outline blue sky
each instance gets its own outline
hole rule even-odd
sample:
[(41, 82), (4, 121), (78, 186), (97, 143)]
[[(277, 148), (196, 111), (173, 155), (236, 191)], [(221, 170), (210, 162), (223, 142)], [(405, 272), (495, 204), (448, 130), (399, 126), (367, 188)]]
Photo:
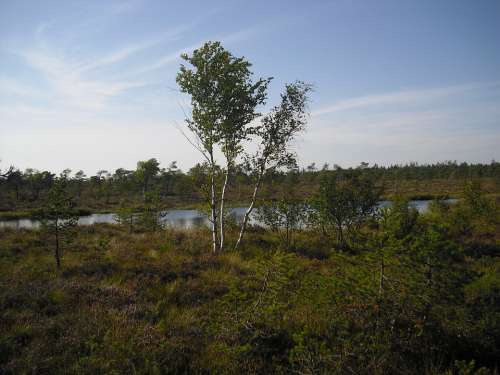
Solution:
[(394, 0), (270, 1), (164, 1), (142, 0), (108, 1), (44, 1), (0, 0), (0, 165), (13, 164), (22, 169), (29, 167), (59, 171), (65, 168), (82, 169), (91, 175), (99, 169), (134, 168), (137, 161), (156, 156), (165, 166), (174, 159), (186, 170), (201, 158), (183, 138), (177, 127), (183, 124), (183, 109), (189, 106), (189, 99), (178, 93), (175, 81), (180, 52), (189, 52), (207, 40), (220, 40), (227, 49), (250, 60), (256, 76), (274, 76), (268, 104), (275, 104), (285, 83), (299, 79), (314, 84), (308, 131), (294, 144), (302, 166), (313, 162), (355, 166), (362, 161), (383, 164), (453, 160), (485, 163), (500, 158), (500, 0)]

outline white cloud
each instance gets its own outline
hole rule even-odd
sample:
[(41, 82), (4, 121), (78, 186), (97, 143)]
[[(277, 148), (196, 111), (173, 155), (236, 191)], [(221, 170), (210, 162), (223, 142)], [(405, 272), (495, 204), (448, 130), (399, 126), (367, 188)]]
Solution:
[(474, 83), (452, 86), (427, 89), (413, 90), (406, 90), (395, 92), (370, 95), (341, 100), (329, 106), (315, 110), (310, 114), (314, 117), (341, 111), (369, 107), (392, 104), (414, 103), (418, 102), (435, 100), (436, 98), (450, 96), (464, 93), (468, 91), (498, 86), (500, 82), (493, 82), (491, 83)]
[(78, 67), (78, 71), (82, 72), (103, 67), (108, 65), (117, 63), (126, 59), (135, 54), (160, 44), (161, 43), (174, 41), (179, 39), (183, 32), (189, 29), (189, 26), (181, 26), (163, 33), (160, 36), (154, 37), (148, 40), (130, 44), (103, 57), (93, 59), (91, 62), (85, 63)]
[[(394, 94), (367, 96), (353, 100), (338, 102), (333, 109), (311, 118), (308, 132), (298, 144), (303, 165), (315, 161), (334, 163), (346, 166), (358, 165), (362, 161), (383, 164), (414, 162), (433, 162), (447, 160), (454, 160), (474, 162), (487, 162), (500, 156), (497, 145), (500, 140), (500, 108), (497, 104), (500, 86), (496, 83), (486, 84), (475, 83), (438, 89), (405, 91), (402, 95)], [(364, 109), (369, 107), (369, 111), (350, 111), (346, 109)], [(411, 107), (406, 106), (408, 102), (414, 103)], [(447, 97), (444, 102), (441, 97)]]
[(44, 93), (40, 90), (30, 85), (27, 85), (11, 78), (5, 77), (0, 76), (0, 95), (4, 95), (9, 97), (34, 98), (40, 98), (44, 96)]
[(175, 52), (166, 55), (158, 59), (150, 64), (145, 65), (138, 69), (132, 72), (131, 75), (139, 75), (151, 71), (159, 69), (163, 67), (171, 64), (178, 61), (180, 62), (180, 55), (183, 53), (188, 53), (201, 45), (201, 43), (199, 44), (193, 45), (186, 47), (180, 49)]
[(163, 56), (150, 64), (144, 66), (134, 71), (131, 75), (137, 75), (162, 68), (176, 62), (180, 62), (180, 55), (183, 53), (189, 53), (203, 45), (206, 41), (210, 40), (214, 41), (219, 40), (226, 44), (237, 43), (255, 36), (259, 31), (258, 29), (254, 28), (247, 29), (213, 38), (209, 38), (199, 42), (182, 48), (172, 53)]
[(146, 82), (110, 82), (99, 80), (86, 79), (77, 68), (62, 57), (58, 56), (51, 52), (44, 49), (21, 52), (21, 56), (25, 59), (26, 63), (38, 71), (48, 83), (59, 101), (73, 107), (85, 109), (92, 109), (97, 110), (103, 108), (107, 100), (129, 89), (137, 87), (145, 86)]
[(143, 0), (121, 0), (115, 2), (111, 4), (111, 13), (114, 14), (119, 14), (132, 12), (136, 10), (142, 6), (144, 2)]

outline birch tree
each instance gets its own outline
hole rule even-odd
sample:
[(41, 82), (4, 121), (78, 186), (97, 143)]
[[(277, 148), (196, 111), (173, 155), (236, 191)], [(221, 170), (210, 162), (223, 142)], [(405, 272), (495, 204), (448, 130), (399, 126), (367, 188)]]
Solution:
[[(235, 57), (229, 52), (225, 50), (219, 42), (207, 42), (201, 48), (194, 50), (191, 56), (185, 54), (181, 56), (192, 68), (182, 65), (176, 79), (183, 93), (191, 95), (191, 118), (186, 119), (187, 126), (196, 139), (190, 143), (203, 155), (209, 165), (210, 183), (210, 220), (212, 228), (212, 247), (213, 253), (224, 248), (224, 220), (225, 200), (229, 178), (238, 156), (242, 151), (242, 142), (248, 138), (251, 131), (250, 122), (260, 115), (256, 110), (257, 106), (265, 103), (267, 87), (271, 78), (252, 80), (251, 64), (244, 58)], [(226, 159), (219, 201), (217, 198), (216, 179), (216, 164), (215, 154), (218, 147)], [(220, 209), (217, 213), (217, 207), (220, 200)], [(216, 228), (220, 222), (220, 229)]]
[(286, 85), (285, 91), (281, 96), (281, 103), (273, 108), (270, 112), (261, 119), (260, 126), (256, 127), (255, 134), (260, 141), (257, 152), (253, 155), (248, 157), (247, 161), (254, 177), (255, 182), (250, 204), (244, 215), (238, 239), (234, 248), (237, 249), (241, 243), (248, 223), (249, 218), (255, 206), (256, 199), (264, 177), (266, 173), (285, 166), (292, 166), (296, 164), (296, 156), (294, 152), (290, 150), (290, 145), (297, 135), (304, 130), (307, 123), (308, 113), (307, 105), (308, 101), (308, 95), (312, 89), (311, 85), (299, 81)]

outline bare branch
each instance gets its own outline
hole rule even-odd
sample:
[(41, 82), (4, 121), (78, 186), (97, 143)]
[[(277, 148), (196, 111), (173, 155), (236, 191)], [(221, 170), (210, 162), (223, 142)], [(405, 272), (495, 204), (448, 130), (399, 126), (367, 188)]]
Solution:
[(0, 173), (0, 179), (7, 179), (14, 171), (14, 166), (10, 166), (8, 170), (2, 173)]
[(193, 147), (200, 152), (205, 159), (209, 162), (210, 162), (210, 160), (208, 156), (203, 150), (201, 146), (200, 147), (198, 142), (198, 144), (196, 143), (187, 136), (179, 124), (175, 123), (175, 125), (174, 125), (176, 128)]

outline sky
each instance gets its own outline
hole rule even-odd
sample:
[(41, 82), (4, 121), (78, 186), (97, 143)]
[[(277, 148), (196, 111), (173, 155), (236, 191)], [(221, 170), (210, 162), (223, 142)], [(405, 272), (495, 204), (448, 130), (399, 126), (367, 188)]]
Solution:
[(189, 110), (189, 98), (179, 92), (175, 77), (181, 63), (180, 54), (191, 51), (209, 40), (218, 40), (236, 56), (244, 56), (251, 62), (255, 78), (273, 76), (267, 105), (259, 110), (264, 113), (278, 103), (280, 93), (286, 83), (300, 80), (313, 84), (307, 131), (292, 144), (301, 165), (330, 163), (348, 167), (364, 162), (386, 165), (412, 162), (429, 163), (450, 160), (487, 163), (500, 159), (500, 0), (420, 0), (202, 1), (108, 0), (50, 1), (0, 0), (0, 169), (12, 164), (21, 169), (32, 168), (57, 172), (67, 168), (93, 174), (99, 170), (134, 169), (138, 160), (157, 158), (165, 168), (174, 159), (184, 171), (201, 161), (201, 157), (184, 138), (179, 129), (184, 126), (184, 112)]

